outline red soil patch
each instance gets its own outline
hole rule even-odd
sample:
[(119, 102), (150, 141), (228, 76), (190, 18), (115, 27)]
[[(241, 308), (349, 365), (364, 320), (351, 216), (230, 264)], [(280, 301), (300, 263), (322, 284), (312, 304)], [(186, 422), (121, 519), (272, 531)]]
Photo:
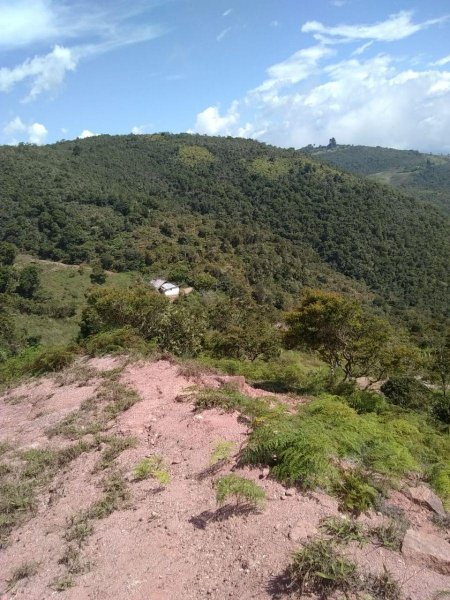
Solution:
[[(54, 479), (50, 490), (41, 496), (37, 514), (13, 532), (11, 545), (0, 553), (0, 598), (4, 600), (16, 597), (28, 600), (45, 600), (55, 597), (71, 600), (183, 600), (217, 599), (266, 600), (277, 597), (276, 580), (289, 563), (291, 554), (300, 544), (315, 535), (321, 518), (338, 513), (336, 500), (324, 494), (305, 494), (285, 488), (267, 477), (265, 470), (247, 469), (237, 471), (259, 483), (269, 498), (264, 512), (239, 515), (227, 510), (217, 510), (212, 482), (218, 475), (230, 471), (227, 465), (216, 475), (208, 475), (211, 454), (218, 440), (233, 441), (237, 452), (246, 439), (247, 426), (237, 415), (215, 410), (195, 413), (191, 403), (177, 401), (196, 381), (180, 375), (177, 367), (167, 361), (132, 363), (124, 369), (121, 381), (138, 392), (142, 400), (119, 416), (109, 433), (135, 436), (138, 441), (136, 448), (125, 450), (116, 462), (124, 470), (132, 496), (130, 507), (93, 522), (94, 531), (83, 550), (83, 558), (91, 562), (90, 572), (76, 576), (75, 586), (59, 594), (48, 587), (54, 578), (64, 573), (64, 567), (58, 563), (64, 551), (63, 537), (68, 517), (91, 504), (102, 495), (99, 486), (103, 473), (91, 473), (98, 459), (97, 451), (82, 455)], [(81, 388), (73, 384), (58, 387), (51, 377), (18, 388), (0, 399), (0, 441), (11, 440), (16, 448), (30, 445), (49, 446), (44, 429), (60, 420), (94, 393), (101, 381), (94, 379)], [(400, 555), (370, 545), (349, 550), (367, 569), (380, 571), (384, 563), (404, 585), (405, 596), (415, 600), (430, 600), (434, 591), (450, 588), (450, 578), (403, 560)], [(162, 489), (153, 478), (134, 483), (131, 472), (140, 459), (153, 454), (163, 457), (170, 470), (171, 483)], [(7, 581), (14, 569), (26, 561), (39, 561), (37, 575), (18, 583), (14, 592), (5, 592)], [(418, 512), (415, 525), (424, 527), (429, 513), (421, 507), (413, 507)], [(105, 359), (102, 363), (90, 361), (89, 366), (110, 369), (119, 366)], [(13, 396), (26, 396), (15, 404), (9, 403)], [(258, 396), (262, 393), (246, 387), (246, 393)]]

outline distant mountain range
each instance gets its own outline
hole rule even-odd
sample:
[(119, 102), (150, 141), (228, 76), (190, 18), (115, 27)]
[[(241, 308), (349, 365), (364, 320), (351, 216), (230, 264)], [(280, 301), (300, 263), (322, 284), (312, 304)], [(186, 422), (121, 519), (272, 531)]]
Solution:
[[(157, 134), (153, 135), (101, 136), (39, 147), (27, 145), (0, 147), (0, 239), (15, 243), (21, 251), (46, 259), (75, 263), (99, 261), (105, 269), (120, 271), (136, 270), (205, 291), (214, 290), (233, 296), (251, 295), (257, 302), (283, 309), (292, 306), (304, 286), (328, 288), (372, 298), (380, 307), (412, 308), (441, 316), (448, 310), (449, 258), (449, 221), (441, 211), (421, 201), (427, 199), (446, 207), (444, 175), (450, 178), (450, 158), (374, 148), (337, 146), (333, 151), (317, 148), (306, 152), (273, 147), (251, 140), (188, 135)], [(403, 191), (338, 169), (351, 170), (399, 185), (403, 177)], [(338, 167), (327, 165), (325, 161), (334, 162)]]
[(368, 176), (376, 181), (389, 184), (423, 201), (431, 202), (449, 214), (450, 210), (450, 156), (420, 153), (414, 150), (398, 150), (390, 148), (344, 145), (338, 145), (332, 148), (308, 146), (302, 149), (308, 154), (351, 173)]

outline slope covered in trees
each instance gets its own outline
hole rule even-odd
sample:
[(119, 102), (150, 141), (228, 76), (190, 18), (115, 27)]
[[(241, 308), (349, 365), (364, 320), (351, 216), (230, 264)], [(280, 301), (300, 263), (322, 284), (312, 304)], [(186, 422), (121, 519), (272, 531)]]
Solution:
[(0, 216), (0, 239), (13, 243), (21, 250), (47, 259), (78, 263), (100, 260), (103, 268), (122, 271), (137, 270), (165, 276), (193, 285), (199, 290), (218, 289), (233, 297), (251, 293), (257, 302), (274, 304), (278, 308), (288, 307), (304, 285), (362, 294), (376, 293), (376, 303), (442, 314), (447, 310), (448, 284), (448, 223), (440, 213), (395, 190), (338, 171), (292, 149), (278, 149), (250, 140), (183, 135), (160, 134), (144, 136), (103, 136), (41, 147), (25, 146), (0, 148), (0, 199), (3, 207)]
[(338, 145), (333, 148), (321, 147), (308, 147), (304, 149), (310, 154), (326, 162), (352, 173), (370, 176), (382, 183), (387, 183), (417, 198), (434, 204), (448, 213), (450, 212), (450, 156), (441, 156), (421, 153), (413, 150), (398, 150), (389, 148), (362, 146)]

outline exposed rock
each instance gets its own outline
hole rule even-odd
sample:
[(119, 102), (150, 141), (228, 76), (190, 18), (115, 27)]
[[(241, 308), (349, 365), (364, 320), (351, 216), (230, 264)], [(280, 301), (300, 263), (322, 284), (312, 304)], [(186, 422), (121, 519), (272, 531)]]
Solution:
[(431, 489), (424, 485), (420, 485), (416, 487), (411, 487), (407, 489), (406, 494), (413, 502), (426, 506), (441, 516), (445, 516), (446, 512), (440, 499)]
[(413, 529), (408, 529), (405, 535), (402, 546), (402, 551), (403, 555), (429, 568), (439, 572), (445, 575), (450, 575), (450, 544), (441, 538), (435, 535), (425, 534)]

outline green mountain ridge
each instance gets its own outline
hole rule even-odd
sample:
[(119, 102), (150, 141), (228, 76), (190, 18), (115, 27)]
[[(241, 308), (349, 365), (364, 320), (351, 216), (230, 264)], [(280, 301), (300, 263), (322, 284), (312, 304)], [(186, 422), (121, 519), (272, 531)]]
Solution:
[(275, 148), (252, 140), (187, 135), (158, 134), (138, 136), (103, 136), (42, 146), (0, 147), (0, 239), (15, 243), (21, 251), (46, 259), (77, 264), (99, 259), (104, 268), (119, 271), (132, 270), (169, 277), (202, 290), (216, 289), (235, 297), (250, 292), (257, 301), (283, 308), (291, 306), (303, 286), (321, 287), (374, 298), (379, 305), (391, 305), (401, 309), (411, 307), (441, 315), (447, 311), (448, 288), (449, 224), (441, 213), (396, 190), (330, 167), (296, 150)]
[(354, 174), (366, 175), (381, 183), (387, 183), (422, 201), (430, 202), (444, 211), (450, 214), (450, 156), (423, 153), (413, 150), (399, 150), (391, 148), (345, 145), (338, 145), (334, 148), (309, 146), (303, 149), (309, 154), (327, 163)]

